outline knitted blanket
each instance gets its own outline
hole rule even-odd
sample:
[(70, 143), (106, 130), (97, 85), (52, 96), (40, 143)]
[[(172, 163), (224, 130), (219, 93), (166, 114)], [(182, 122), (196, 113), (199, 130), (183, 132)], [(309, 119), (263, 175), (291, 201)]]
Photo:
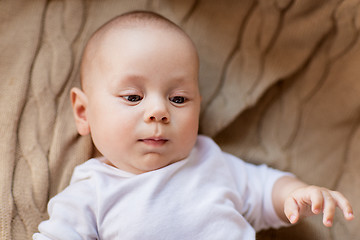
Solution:
[[(200, 55), (200, 85), (203, 98), (200, 128), (201, 133), (211, 136), (227, 151), (255, 164), (264, 163), (279, 169), (293, 172), (306, 182), (342, 191), (353, 203), (356, 216), (360, 211), (360, 157), (360, 69), (359, 65), (360, 59), (360, 0), (225, 0), (220, 1), (176, 0), (117, 0), (62, 0), (52, 1), (2, 0), (0, 4), (0, 214), (0, 239), (30, 239), (40, 221), (47, 218), (46, 207), (49, 199), (67, 186), (74, 167), (83, 162), (96, 153), (89, 137), (81, 137), (77, 134), (73, 120), (69, 97), (69, 88), (79, 85), (79, 63), (83, 47), (92, 32), (105, 22), (116, 15), (130, 10), (143, 9), (155, 11), (178, 23), (194, 40)], [(258, 234), (258, 239), (270, 240), (323, 239), (329, 240), (360, 239), (359, 218), (346, 224), (338, 211), (333, 228), (323, 228), (320, 216), (309, 218), (290, 228), (264, 231)]]

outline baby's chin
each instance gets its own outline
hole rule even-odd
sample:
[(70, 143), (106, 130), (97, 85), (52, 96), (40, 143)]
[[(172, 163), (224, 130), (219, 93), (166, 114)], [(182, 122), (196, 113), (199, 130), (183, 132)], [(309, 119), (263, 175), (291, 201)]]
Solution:
[(159, 170), (160, 169), (165, 168), (177, 162), (179, 162), (185, 159), (186, 159), (189, 154), (176, 157), (170, 160), (169, 159), (171, 158), (162, 156), (160, 154), (156, 153), (147, 153), (145, 158), (141, 160), (140, 163), (138, 167), (139, 172), (142, 173)]
[(177, 157), (174, 156), (173, 159), (158, 153), (147, 153), (142, 158), (138, 159), (133, 159), (131, 163), (126, 164), (112, 161), (104, 157), (102, 161), (106, 164), (113, 167), (120, 169), (120, 170), (134, 174), (142, 174), (148, 172), (155, 171), (160, 169), (165, 168), (177, 162), (179, 162), (187, 158), (189, 154), (182, 154)]

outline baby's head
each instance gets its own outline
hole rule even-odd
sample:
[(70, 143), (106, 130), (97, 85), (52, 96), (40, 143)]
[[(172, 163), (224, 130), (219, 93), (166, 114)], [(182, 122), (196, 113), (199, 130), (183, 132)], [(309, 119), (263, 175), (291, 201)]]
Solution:
[(199, 66), (198, 57), (194, 44), (190, 39), (178, 26), (166, 19), (156, 14), (147, 12), (132, 12), (120, 16), (103, 25), (90, 39), (84, 51), (81, 67), (82, 90), (74, 87), (71, 92), (71, 96), (76, 124), (78, 131), (81, 135), (91, 134), (94, 144), (103, 155), (106, 163), (126, 171), (138, 174), (158, 169), (186, 158), (195, 144), (197, 135), (201, 100), (198, 84), (198, 70)]

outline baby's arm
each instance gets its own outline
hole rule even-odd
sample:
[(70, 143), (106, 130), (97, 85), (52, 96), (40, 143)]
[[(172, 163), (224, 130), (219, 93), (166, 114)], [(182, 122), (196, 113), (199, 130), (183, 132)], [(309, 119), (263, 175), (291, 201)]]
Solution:
[(352, 208), (348, 200), (339, 192), (316, 186), (310, 186), (295, 178), (290, 176), (280, 177), (274, 185), (272, 195), (274, 207), (278, 216), (282, 218), (285, 221), (289, 221), (292, 223), (296, 223), (300, 218), (321, 213), (323, 210), (323, 224), (328, 227), (332, 226), (334, 216), (336, 207), (339, 207), (342, 211), (346, 220), (352, 220), (354, 217)]
[(88, 181), (80, 181), (70, 185), (62, 192), (51, 199), (48, 205), (49, 220), (42, 222), (39, 226), (39, 233), (35, 233), (32, 238), (35, 240), (66, 239), (70, 239), (74, 240), (79, 239), (98, 239), (95, 216), (96, 202), (92, 196), (97, 196), (93, 189), (96, 185)]

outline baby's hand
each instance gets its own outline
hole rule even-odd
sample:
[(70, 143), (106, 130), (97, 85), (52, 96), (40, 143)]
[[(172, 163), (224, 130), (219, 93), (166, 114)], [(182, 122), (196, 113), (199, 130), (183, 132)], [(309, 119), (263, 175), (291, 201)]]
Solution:
[(354, 217), (352, 208), (348, 200), (340, 193), (336, 191), (332, 191), (328, 189), (315, 186), (308, 186), (299, 188), (292, 192), (289, 197), (285, 200), (284, 207), (284, 211), (286, 216), (291, 223), (296, 223), (301, 217), (305, 216), (309, 216), (323, 212), (323, 224), (328, 227), (331, 227), (332, 225), (336, 207), (339, 207), (342, 211), (346, 220), (352, 220)]

